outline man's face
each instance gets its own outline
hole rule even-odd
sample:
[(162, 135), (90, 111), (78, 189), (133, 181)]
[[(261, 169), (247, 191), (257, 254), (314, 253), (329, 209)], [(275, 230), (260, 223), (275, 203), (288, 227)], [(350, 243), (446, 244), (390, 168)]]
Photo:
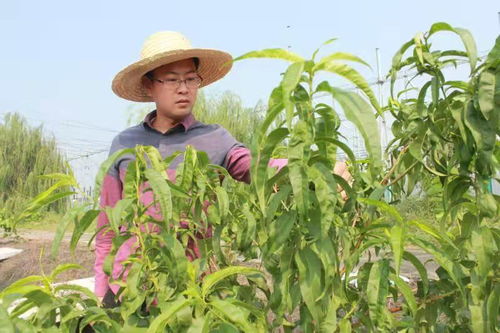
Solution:
[[(189, 88), (185, 82), (178, 84), (173, 87), (166, 83), (166, 81), (181, 80), (191, 79), (197, 76), (196, 69), (193, 59), (185, 59), (156, 68), (153, 72), (153, 80), (144, 77), (144, 84), (147, 90), (156, 104), (158, 114), (169, 119), (176, 121), (180, 121), (191, 113), (193, 107), (196, 100), (198, 87)], [(162, 83), (155, 80), (157, 80), (165, 81)]]

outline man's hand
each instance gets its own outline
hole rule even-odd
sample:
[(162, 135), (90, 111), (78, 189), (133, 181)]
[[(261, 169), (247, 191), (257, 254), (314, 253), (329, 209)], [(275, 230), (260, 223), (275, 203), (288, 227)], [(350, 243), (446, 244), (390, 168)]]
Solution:
[[(348, 170), (348, 165), (344, 162), (337, 162), (335, 165), (333, 172), (338, 175), (340, 176), (350, 184), (352, 183), (352, 176)], [(338, 191), (341, 192), (342, 199), (346, 200), (347, 199), (347, 195), (344, 189), (339, 185), (338, 186)]]

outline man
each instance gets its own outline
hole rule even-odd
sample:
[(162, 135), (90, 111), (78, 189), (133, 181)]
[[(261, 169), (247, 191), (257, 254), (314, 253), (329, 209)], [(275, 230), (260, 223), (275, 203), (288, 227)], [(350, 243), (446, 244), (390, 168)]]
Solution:
[[(119, 96), (129, 100), (143, 102), (155, 102), (156, 110), (148, 114), (143, 123), (125, 130), (114, 139), (111, 147), (110, 154), (122, 149), (133, 147), (139, 144), (155, 146), (164, 157), (185, 149), (187, 145), (206, 152), (211, 162), (226, 168), (231, 176), (237, 180), (249, 182), (250, 152), (220, 125), (209, 125), (196, 121), (191, 113), (195, 103), (198, 89), (224, 77), (230, 71), (232, 58), (228, 53), (215, 50), (193, 48), (184, 36), (176, 32), (160, 32), (152, 35), (145, 41), (141, 54), (141, 60), (130, 65), (116, 75), (112, 85), (113, 91)], [(108, 278), (103, 271), (103, 263), (111, 248), (113, 233), (100, 231), (96, 237), (95, 292), (99, 298), (113, 299), (119, 287), (108, 283)], [(104, 180), (101, 195), (101, 206), (112, 206), (122, 198), (123, 178), (128, 164), (131, 160), (131, 156), (122, 156), (110, 169)], [(130, 255), (135, 240), (130, 239), (119, 250), (115, 258), (113, 277), (117, 278), (122, 270), (120, 263)], [(98, 229), (109, 223), (105, 214), (101, 213), (98, 218)], [(287, 161), (273, 160), (269, 165), (281, 168)], [(166, 170), (172, 179), (177, 164), (173, 163), (172, 170)]]

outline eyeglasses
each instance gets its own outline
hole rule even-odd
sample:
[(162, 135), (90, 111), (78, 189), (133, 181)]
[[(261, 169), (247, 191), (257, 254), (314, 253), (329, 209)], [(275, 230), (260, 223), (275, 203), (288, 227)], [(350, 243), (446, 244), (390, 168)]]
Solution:
[(154, 78), (149, 78), (153, 81), (159, 82), (169, 89), (174, 90), (178, 89), (181, 85), (183, 83), (185, 83), (186, 87), (190, 89), (194, 89), (200, 87), (200, 86), (202, 82), (202, 78), (200, 76), (196, 76), (194, 77), (190, 77), (183, 79), (185, 80), (180, 79), (170, 78), (162, 80)]

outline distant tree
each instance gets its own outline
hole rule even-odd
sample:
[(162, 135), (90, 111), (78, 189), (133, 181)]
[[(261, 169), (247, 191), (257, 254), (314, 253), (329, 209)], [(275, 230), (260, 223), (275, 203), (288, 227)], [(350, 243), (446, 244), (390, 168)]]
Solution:
[[(27, 201), (46, 189), (51, 185), (52, 180), (38, 176), (54, 173), (68, 173), (70, 169), (63, 154), (58, 149), (54, 138), (44, 133), (42, 126), (36, 127), (29, 126), (24, 118), (17, 113), (7, 113), (0, 124), (0, 210), (4, 216), (23, 208)], [(65, 201), (59, 201), (50, 206), (50, 209), (60, 212), (65, 206)]]

